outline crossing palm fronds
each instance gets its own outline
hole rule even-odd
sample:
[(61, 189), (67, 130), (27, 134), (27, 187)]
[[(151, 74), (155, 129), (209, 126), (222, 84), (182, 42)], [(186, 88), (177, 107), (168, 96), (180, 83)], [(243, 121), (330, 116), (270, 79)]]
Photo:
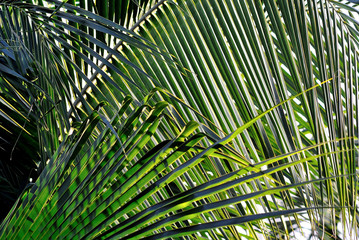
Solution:
[[(316, 237), (322, 239), (356, 239), (358, 235), (357, 209), (358, 113), (358, 47), (359, 39), (358, 6), (356, 1), (317, 0), (278, 0), (244, 1), (187, 0), (1, 1), (0, 6), (0, 132), (5, 160), (1, 162), (1, 195), (13, 200), (20, 196), (0, 226), (1, 239), (59, 238), (76, 239), (280, 239)], [(19, 157), (22, 150), (27, 157)]]

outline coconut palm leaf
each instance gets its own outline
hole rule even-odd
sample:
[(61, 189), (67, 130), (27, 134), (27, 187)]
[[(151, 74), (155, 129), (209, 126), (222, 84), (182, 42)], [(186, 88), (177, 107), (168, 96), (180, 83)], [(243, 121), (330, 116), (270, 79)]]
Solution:
[[(37, 177), (65, 137), (71, 130), (72, 126), (87, 116), (100, 101), (106, 100), (116, 104), (120, 97), (113, 99), (109, 93), (99, 89), (88, 79), (92, 71), (96, 71), (115, 86), (119, 88), (96, 61), (101, 61), (106, 65), (112, 65), (99, 53), (109, 51), (133, 67), (136, 67), (91, 34), (103, 32), (103, 36), (110, 37), (116, 42), (131, 40), (134, 44), (145, 48), (149, 51), (157, 51), (151, 43), (135, 36), (132, 32), (121, 26), (93, 13), (62, 2), (54, 1), (35, 5), (29, 1), (2, 1), (0, 5), (0, 20), (1, 24), (0, 33), (0, 101), (1, 107), (0, 116), (2, 156), (1, 169), (1, 188), (5, 190), (1, 193), (4, 210), (5, 215), (31, 178), (34, 182)], [(87, 101), (81, 92), (83, 86), (87, 84), (93, 87), (93, 91), (97, 92), (95, 102)], [(72, 20), (82, 21), (82, 26), (73, 24)], [(73, 105), (73, 98), (81, 99)], [(70, 108), (73, 114), (69, 117), (67, 113)], [(139, 72), (145, 73), (137, 67)], [(98, 60), (92, 60), (96, 56)], [(81, 104), (81, 109), (77, 108)]]
[[(169, 231), (165, 236), (180, 226), (188, 226), (181, 235), (188, 234), (193, 231), (188, 222), (188, 216), (204, 215), (203, 224), (210, 215), (220, 221), (205, 225), (204, 230), (228, 224), (222, 215), (232, 204), (236, 204), (287, 189), (293, 189), (308, 184), (308, 182), (258, 191), (223, 200), (229, 189), (240, 189), (241, 185), (298, 164), (296, 162), (261, 171), (261, 165), (255, 166), (248, 163), (244, 157), (230, 152), (222, 144), (231, 140), (235, 136), (215, 142), (211, 147), (204, 149), (197, 145), (204, 139), (214, 141), (204, 134), (194, 132), (200, 124), (189, 122), (184, 129), (177, 129), (178, 136), (155, 145), (150, 140), (161, 124), (161, 119), (165, 117), (164, 109), (169, 105), (165, 102), (159, 102), (154, 106), (144, 105), (133, 111), (128, 103), (132, 99), (126, 98), (118, 112), (112, 120), (103, 121), (102, 108), (90, 115), (76, 131), (81, 134), (72, 134), (65, 140), (49, 162), (34, 185), (25, 192), (21, 203), (13, 209), (14, 214), (3, 221), (1, 237), (5, 239), (30, 238), (40, 237), (63, 238), (121, 237), (138, 239), (143, 236), (150, 236), (154, 230), (164, 227)], [(215, 177), (197, 186), (192, 184), (204, 173), (202, 168), (210, 166), (211, 158), (217, 158), (222, 165), (227, 161), (236, 163), (240, 169), (220, 177), (213, 173)], [(245, 217), (232, 218), (232, 222), (245, 223), (268, 217), (280, 216), (306, 210), (301, 208), (276, 212), (267, 216), (261, 214)], [(288, 157), (287, 155), (270, 159), (272, 163)], [(236, 231), (232, 230), (225, 234), (230, 239)], [(319, 156), (312, 156), (300, 162), (311, 161)], [(143, 114), (144, 107), (150, 109), (149, 114)], [(112, 224), (125, 219), (123, 225)], [(171, 225), (177, 221), (176, 227)], [(236, 210), (231, 213), (238, 215)], [(175, 196), (174, 189), (178, 191)]]
[[(1, 81), (3, 129), (38, 141), (39, 177), (34, 184), (25, 189), (0, 227), (1, 239), (55, 238), (112, 239), (276, 239), (306, 237), (355, 239), (358, 235), (357, 208), (358, 80), (358, 7), (355, 1), (301, 0), (224, 1), (204, 0), (154, 1), (65, 1), (47, 0), (35, 4), (31, 1), (4, 2), (1, 6)], [(127, 6), (117, 11), (118, 6)]]
[[(352, 199), (356, 199), (356, 168), (355, 139), (358, 135), (357, 130), (357, 93), (358, 65), (356, 24), (354, 15), (357, 11), (354, 5), (336, 1), (178, 1), (177, 5), (172, 3), (164, 3), (138, 30), (140, 35), (151, 40), (175, 56), (180, 65), (187, 69), (186, 74), (182, 74), (175, 68), (167, 66), (165, 62), (150, 56), (142, 51), (124, 44), (121, 50), (132, 62), (136, 62), (151, 75), (151, 79), (140, 76), (130, 69), (128, 71), (131, 76), (138, 76), (138, 81), (144, 88), (148, 86), (159, 86), (169, 91), (197, 110), (201, 115), (166, 97), (165, 101), (170, 101), (185, 119), (202, 122), (222, 137), (233, 132), (241, 126), (272, 106), (323, 81), (330, 80), (318, 88), (300, 96), (269, 113), (254, 125), (248, 128), (234, 140), (233, 147), (255, 163), (271, 157), (325, 142), (327, 143), (316, 149), (316, 153), (346, 150), (341, 153), (319, 158), (315, 165), (304, 163), (288, 169), (284, 174), (277, 174), (275, 178), (279, 184), (295, 183), (316, 178), (325, 178), (335, 175), (351, 174), (352, 177), (345, 177), (321, 182), (320, 187), (312, 192), (310, 185), (306, 186), (298, 194), (302, 204), (307, 207), (326, 203), (330, 206), (345, 206), (354, 210), (355, 205)], [(337, 235), (338, 216), (345, 218), (348, 212), (341, 209), (333, 209), (323, 218), (323, 211), (307, 211), (312, 224), (320, 229), (330, 224)], [(272, 202), (274, 209), (280, 204), (276, 199), (264, 198), (262, 208), (272, 212), (273, 208), (264, 203)], [(281, 194), (286, 206), (295, 205), (288, 191)], [(281, 163), (299, 160), (306, 155), (297, 154)], [(129, 90), (137, 96), (143, 94), (127, 84)], [(276, 232), (287, 231), (290, 226), (283, 229), (276, 229), (275, 224), (270, 231)], [(348, 139), (337, 144), (335, 139)], [(340, 231), (350, 232), (347, 226)]]
[[(2, 227), (2, 237), (15, 239), (19, 236), (26, 237), (64, 237), (83, 236), (100, 232), (93, 230), (109, 227), (117, 218), (138, 212), (139, 199), (146, 197), (146, 201), (157, 203), (158, 197), (167, 198), (173, 195), (172, 190), (166, 190), (165, 186), (188, 170), (188, 166), (184, 167), (185, 160), (189, 158), (192, 166), (196, 165), (202, 161), (208, 161), (212, 153), (218, 158), (225, 159), (234, 159), (237, 163), (246, 164), (245, 158), (222, 152), (218, 149), (208, 150), (194, 147), (207, 136), (200, 134), (191, 134), (199, 125), (193, 122), (188, 124), (179, 134), (176, 138), (155, 145), (149, 140), (159, 126), (161, 118), (164, 118), (163, 111), (169, 104), (161, 101), (154, 106), (144, 105), (133, 111), (125, 101), (119, 112), (127, 115), (116, 115), (113, 120), (107, 121), (114, 127), (109, 129), (108, 124), (100, 123), (102, 118), (100, 113), (95, 112), (86, 119), (78, 131), (80, 135), (72, 134), (61, 146), (47, 165), (38, 180), (29, 191), (27, 196), (16, 210), (15, 215), (11, 218), (4, 220)], [(36, 198), (36, 206), (28, 204), (31, 198)], [(187, 184), (183, 182), (180, 187), (193, 183), (188, 175)], [(143, 114), (144, 107), (151, 109), (149, 114)], [(117, 134), (113, 134), (112, 128), (116, 130)], [(95, 221), (102, 224), (93, 224)], [(43, 225), (36, 224), (42, 221)], [(123, 210), (119, 211), (122, 205)]]

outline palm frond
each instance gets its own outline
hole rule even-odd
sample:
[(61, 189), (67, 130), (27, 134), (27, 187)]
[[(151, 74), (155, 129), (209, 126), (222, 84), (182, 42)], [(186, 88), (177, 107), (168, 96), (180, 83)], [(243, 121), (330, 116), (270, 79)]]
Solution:
[[(151, 40), (175, 56), (180, 65), (187, 69), (186, 74), (180, 74), (179, 70), (135, 48), (124, 45), (121, 51), (133, 62), (141, 66), (153, 79), (147, 79), (137, 75), (143, 86), (159, 86), (166, 89), (197, 110), (201, 115), (168, 98), (163, 99), (172, 103), (185, 119), (198, 121), (207, 125), (222, 137), (233, 132), (263, 112), (275, 105), (322, 82), (329, 80), (320, 87), (299, 96), (267, 114), (235, 139), (233, 147), (255, 163), (280, 154), (284, 154), (317, 144), (326, 143), (315, 150), (317, 154), (328, 152), (332, 154), (318, 158), (318, 163), (303, 163), (287, 169), (284, 173), (278, 173), (275, 177), (277, 184), (290, 184), (341, 175), (343, 177), (320, 182), (318, 189), (314, 188), (309, 184), (297, 193), (303, 207), (318, 206), (318, 211), (311, 210), (307, 212), (313, 226), (324, 228), (330, 225), (337, 235), (338, 216), (345, 218), (348, 212), (340, 208), (344, 206), (350, 209), (355, 209), (356, 187), (356, 151), (355, 140), (358, 136), (357, 103), (358, 92), (357, 83), (358, 74), (357, 35), (354, 31), (356, 24), (353, 14), (357, 14), (355, 6), (334, 1), (267, 1), (178, 1), (177, 4), (167, 3), (160, 7), (157, 11), (138, 31), (141, 36)], [(273, 197), (264, 197), (261, 208), (271, 211), (276, 210), (281, 203)], [(282, 192), (281, 196), (285, 206), (294, 206), (299, 203), (293, 202), (290, 192)], [(304, 154), (295, 154), (278, 165), (308, 157)], [(334, 208), (324, 217), (321, 205), (325, 203)], [(128, 90), (137, 95), (142, 95), (129, 85)], [(271, 231), (282, 232), (273, 224)], [(336, 139), (347, 139), (337, 144)], [(348, 231), (348, 227), (344, 227), (341, 231)], [(136, 75), (130, 68), (129, 74)], [(355, 219), (355, 210), (351, 216)]]
[[(135, 66), (96, 37), (96, 33), (111, 38), (116, 42), (131, 41), (139, 47), (157, 54), (158, 50), (154, 45), (121, 26), (107, 19), (68, 3), (57, 1), (48, 1), (37, 6), (30, 1), (6, 1), (0, 3), (0, 101), (1, 107), (0, 111), (1, 141), (3, 156), (1, 166), (1, 186), (12, 185), (11, 196), (12, 201), (3, 205), (12, 204), (30, 180), (34, 181), (58, 148), (63, 140), (69, 133), (73, 125), (85, 118), (99, 102), (105, 100), (114, 104), (121, 100), (120, 95), (116, 98), (103, 89), (101, 90), (90, 80), (91, 72), (99, 72), (106, 81), (119, 89), (118, 85), (114, 82), (97, 61), (101, 61), (106, 66), (112, 64), (104, 58), (105, 52), (110, 52), (143, 74), (142, 70)], [(82, 92), (86, 84), (92, 86), (92, 92), (96, 92), (96, 98), (94, 102), (88, 101)], [(122, 74), (116, 68), (112, 68), (118, 74)], [(72, 113), (69, 118), (68, 114), (70, 109)], [(77, 97), (80, 101), (73, 103)], [(19, 148), (24, 152), (19, 154)], [(82, 22), (76, 24), (72, 21)]]
[[(32, 141), (37, 140), (41, 176), (24, 191), (0, 227), (1, 239), (53, 238), (118, 239), (222, 239), (282, 239), (303, 235), (307, 237), (356, 239), (358, 235), (357, 209), (358, 113), (358, 4), (354, 1), (312, 0), (214, 1), (210, 0), (150, 1), (119, 0), (113, 1), (66, 1), (48, 0), (36, 5), (31, 1), (17, 1), (0, 4), (1, 116), (4, 121), (3, 128)], [(127, 6), (117, 11), (118, 6)]]

